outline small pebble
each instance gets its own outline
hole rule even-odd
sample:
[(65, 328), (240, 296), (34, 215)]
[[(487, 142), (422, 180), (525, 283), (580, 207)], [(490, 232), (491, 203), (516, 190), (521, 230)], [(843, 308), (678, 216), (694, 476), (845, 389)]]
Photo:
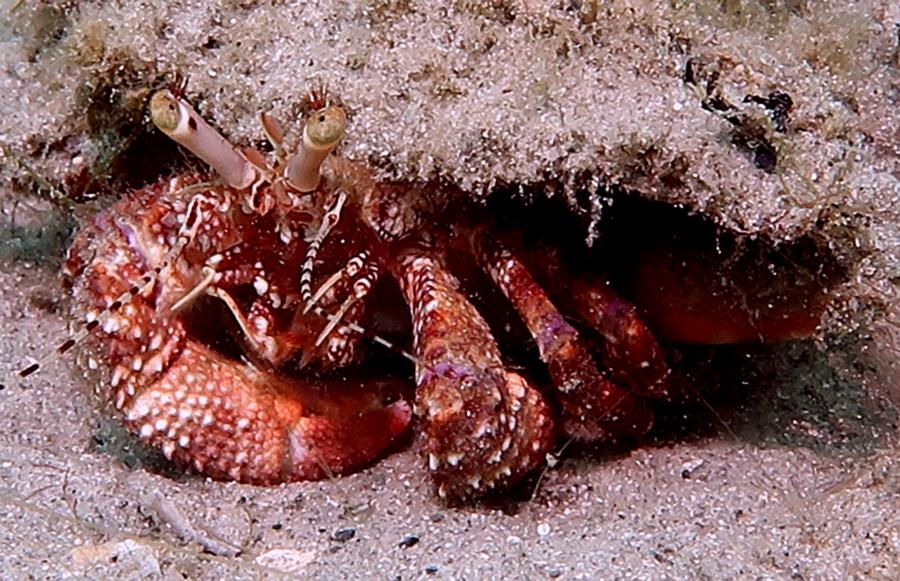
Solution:
[(122, 567), (127, 567), (141, 578), (159, 578), (161, 571), (155, 547), (130, 539), (122, 541), (112, 541), (96, 545), (87, 545), (74, 548), (69, 555), (69, 570), (81, 573), (86, 573), (98, 565), (105, 563), (120, 563)]
[(420, 539), (415, 535), (408, 535), (400, 541), (399, 546), (402, 548), (409, 548), (414, 546), (418, 543)]
[(431, 523), (438, 523), (442, 522), (445, 518), (445, 516), (441, 513), (435, 513), (430, 516)]
[(438, 566), (434, 565), (429, 565), (425, 567), (425, 573), (429, 575), (433, 575), (437, 573), (439, 569)]
[(537, 533), (543, 537), (549, 535), (551, 528), (548, 523), (540, 523), (537, 528)]
[(355, 528), (349, 527), (345, 528), (339, 529), (333, 532), (331, 536), (333, 540), (340, 542), (346, 542), (350, 540), (355, 536), (356, 532)]
[(285, 573), (296, 574), (302, 574), (311, 562), (315, 561), (315, 553), (312, 551), (300, 551), (289, 549), (273, 549), (257, 557), (254, 562), (265, 567), (278, 570)]
[(705, 461), (701, 459), (696, 460), (683, 463), (682, 466), (681, 477), (684, 479), (690, 479), (693, 475), (695, 471), (704, 465)]

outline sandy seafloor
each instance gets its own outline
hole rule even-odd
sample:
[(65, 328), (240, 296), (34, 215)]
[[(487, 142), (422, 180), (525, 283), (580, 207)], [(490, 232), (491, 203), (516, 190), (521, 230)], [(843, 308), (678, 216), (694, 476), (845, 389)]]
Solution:
[[(0, 576), (4, 579), (226, 579), (310, 578), (321, 579), (542, 579), (897, 579), (900, 574), (900, 465), (889, 438), (872, 436), (888, 428), (883, 415), (832, 416), (819, 430), (846, 431), (845, 444), (830, 444), (828, 436), (807, 425), (793, 441), (781, 431), (803, 425), (803, 417), (840, 408), (842, 394), (810, 401), (788, 389), (766, 397), (727, 419), (728, 426), (705, 438), (648, 445), (611, 459), (568, 459), (546, 474), (534, 499), (502, 507), (476, 506), (454, 510), (441, 505), (431, 493), (420, 453), (413, 446), (356, 475), (331, 481), (264, 488), (214, 482), (190, 475), (162, 476), (97, 449), (98, 434), (108, 445), (110, 426), (69, 360), (57, 360), (29, 381), (0, 391)], [(63, 319), (52, 311), (55, 278), (47, 268), (18, 265), (0, 275), (0, 369), (6, 376), (12, 364), (46, 350), (47, 340), (63, 334)], [(795, 417), (780, 417), (774, 410), (794, 410)]]

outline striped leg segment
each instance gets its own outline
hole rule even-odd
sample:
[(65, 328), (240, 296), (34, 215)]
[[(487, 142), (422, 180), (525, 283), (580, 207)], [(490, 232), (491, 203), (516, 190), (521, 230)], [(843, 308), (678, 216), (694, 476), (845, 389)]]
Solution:
[(326, 370), (346, 366), (353, 361), (363, 331), (359, 324), (365, 311), (366, 298), (381, 276), (381, 265), (366, 251), (362, 251), (348, 261), (345, 266), (327, 278), (296, 312), (291, 327), (291, 340), (304, 349), (301, 368), (314, 360)]

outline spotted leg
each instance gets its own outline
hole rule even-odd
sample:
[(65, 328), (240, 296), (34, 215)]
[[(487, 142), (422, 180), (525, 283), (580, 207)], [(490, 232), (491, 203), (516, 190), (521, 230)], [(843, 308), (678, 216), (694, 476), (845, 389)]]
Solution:
[(570, 436), (581, 441), (611, 441), (619, 435), (639, 436), (647, 432), (652, 424), (652, 416), (639, 399), (606, 377), (597, 369), (585, 342), (552, 303), (521, 262), (516, 259), (509, 250), (496, 243), (488, 243), (482, 240), (478, 254), (485, 269), (520, 314), (536, 342), (542, 359), (547, 366), (563, 409), (563, 429)]
[(668, 364), (663, 350), (637, 312), (635, 307), (617, 295), (606, 282), (595, 278), (583, 279), (574, 279), (569, 289), (573, 311), (579, 314), (586, 323), (604, 337), (603, 350), (603, 359), (606, 367), (616, 380), (642, 395), (662, 400), (669, 400), (676, 396), (672, 391)]
[(553, 424), (549, 409), (541, 394), (516, 373), (504, 369), (498, 347), (484, 319), (459, 291), (457, 282), (437, 256), (421, 249), (409, 249), (400, 256), (396, 274), (412, 313), (416, 362), (416, 411), (424, 420), (430, 468), (439, 497), (459, 499), (476, 496), (492, 489), (508, 487), (543, 462), (554, 441)]

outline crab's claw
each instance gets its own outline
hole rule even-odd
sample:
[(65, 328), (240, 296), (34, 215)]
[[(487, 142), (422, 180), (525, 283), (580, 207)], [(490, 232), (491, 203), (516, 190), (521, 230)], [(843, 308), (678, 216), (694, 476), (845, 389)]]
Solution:
[(302, 392), (322, 387), (301, 384), (300, 380), (282, 380), (232, 361), (196, 342), (188, 342), (180, 356), (160, 377), (135, 394), (125, 407), (126, 420), (147, 443), (163, 450), (167, 457), (186, 464), (211, 477), (265, 485), (298, 480), (312, 480), (353, 472), (373, 462), (404, 433), (411, 419), (411, 407), (401, 400), (386, 407), (358, 406), (360, 399), (348, 398), (343, 404), (336, 400), (324, 408), (311, 407)]
[(347, 474), (367, 465), (377, 458), (406, 430), (411, 418), (411, 408), (406, 402), (400, 401), (383, 408), (363, 413), (357, 416), (332, 417), (324, 416), (301, 416), (287, 434), (288, 452), (283, 480), (316, 480), (331, 475)]

